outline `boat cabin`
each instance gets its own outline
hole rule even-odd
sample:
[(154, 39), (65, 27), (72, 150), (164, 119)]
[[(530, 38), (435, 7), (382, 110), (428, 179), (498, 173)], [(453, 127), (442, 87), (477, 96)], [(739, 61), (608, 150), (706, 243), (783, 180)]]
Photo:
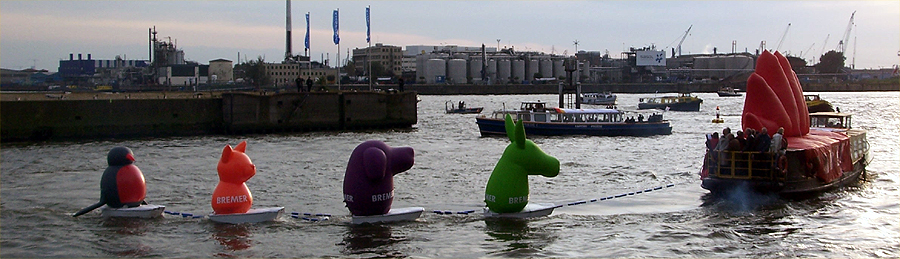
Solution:
[(522, 102), (521, 105), (520, 110), (525, 111), (543, 111), (548, 107), (546, 103), (547, 102), (536, 101), (538, 102)]
[(815, 113), (810, 113), (810, 127), (821, 128), (846, 129), (851, 129), (851, 115), (846, 113), (830, 112), (819, 112)]
[(821, 100), (820, 96), (816, 94), (810, 94), (808, 95), (804, 95), (805, 101), (809, 102), (812, 101), (816, 101)]

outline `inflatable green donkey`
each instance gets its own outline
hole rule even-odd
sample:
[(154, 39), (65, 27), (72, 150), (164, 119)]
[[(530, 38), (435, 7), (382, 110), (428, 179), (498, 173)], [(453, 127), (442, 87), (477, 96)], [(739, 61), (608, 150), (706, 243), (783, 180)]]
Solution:
[(485, 200), (489, 209), (497, 213), (513, 213), (522, 211), (528, 202), (529, 191), (527, 175), (542, 175), (546, 177), (554, 177), (558, 175), (560, 168), (560, 162), (555, 158), (544, 153), (534, 142), (526, 139), (524, 125), (521, 120), (514, 124), (511, 116), (507, 114), (505, 120), (505, 128), (509, 139), (512, 143), (508, 145), (497, 164), (493, 170), (486, 187)]

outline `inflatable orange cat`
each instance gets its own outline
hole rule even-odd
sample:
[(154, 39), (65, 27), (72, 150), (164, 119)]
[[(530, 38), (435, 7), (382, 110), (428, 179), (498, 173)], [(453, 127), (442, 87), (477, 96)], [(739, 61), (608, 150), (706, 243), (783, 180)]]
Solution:
[(213, 193), (211, 204), (215, 214), (223, 214), (246, 213), (252, 207), (252, 196), (245, 182), (255, 175), (256, 171), (255, 166), (250, 159), (245, 153), (247, 143), (244, 140), (233, 149), (230, 145), (226, 145), (223, 152), (217, 167), (218, 175), (220, 180)]

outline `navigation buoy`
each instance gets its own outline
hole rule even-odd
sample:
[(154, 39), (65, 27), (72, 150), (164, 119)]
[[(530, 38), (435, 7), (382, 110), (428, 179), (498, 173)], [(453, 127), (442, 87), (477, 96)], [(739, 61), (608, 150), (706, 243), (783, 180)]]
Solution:
[(144, 178), (140, 169), (133, 164), (135, 160), (132, 151), (126, 147), (119, 146), (111, 149), (108, 153), (107, 159), (108, 165), (101, 178), (101, 194), (100, 201), (73, 214), (73, 218), (105, 205), (110, 208), (137, 207), (143, 203), (146, 195), (146, 187)]
[[(490, 212), (495, 213), (513, 213), (522, 212), (528, 203), (529, 193), (527, 175), (542, 175), (546, 177), (556, 177), (560, 170), (560, 163), (556, 158), (546, 154), (532, 141), (526, 139), (524, 125), (521, 120), (517, 123), (513, 122), (511, 116), (507, 114), (505, 124), (508, 138), (511, 142), (504, 151), (500, 159), (492, 172), (486, 187), (485, 196), (485, 201)], [(487, 210), (485, 215), (489, 215)]]
[(393, 175), (406, 171), (412, 167), (414, 162), (414, 150), (410, 147), (391, 147), (381, 141), (375, 140), (370, 140), (362, 143), (353, 150), (349, 159), (344, 179), (343, 188), (344, 201), (353, 216), (363, 216), (384, 215), (390, 213), (393, 197)]
[(719, 106), (716, 106), (716, 119), (715, 117), (712, 121), (712, 123), (723, 123), (724, 121), (724, 119), (720, 118), (719, 110)]
[(230, 145), (226, 145), (223, 152), (217, 167), (219, 181), (213, 193), (211, 203), (213, 209), (216, 214), (224, 214), (245, 213), (249, 211), (252, 205), (253, 199), (249, 189), (244, 183), (256, 174), (255, 166), (245, 152), (247, 144), (244, 140), (233, 149)]

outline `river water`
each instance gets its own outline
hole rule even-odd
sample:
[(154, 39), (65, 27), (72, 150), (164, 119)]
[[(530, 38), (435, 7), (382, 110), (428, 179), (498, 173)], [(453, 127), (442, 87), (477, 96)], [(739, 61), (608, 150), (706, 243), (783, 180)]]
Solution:
[[(864, 182), (803, 200), (786, 200), (773, 197), (753, 197), (741, 200), (713, 199), (701, 187), (698, 175), (704, 151), (704, 135), (726, 127), (739, 128), (744, 97), (722, 97), (709, 93), (698, 94), (704, 101), (701, 112), (667, 112), (673, 127), (672, 135), (645, 137), (530, 137), (548, 154), (559, 158), (562, 170), (556, 178), (530, 176), (531, 202), (560, 204), (618, 195), (658, 187), (662, 189), (618, 198), (558, 208), (550, 216), (525, 220), (486, 220), (481, 213), (485, 183), (509, 140), (497, 137), (480, 137), (473, 115), (444, 114), (445, 101), (465, 101), (469, 107), (483, 106), (487, 111), (518, 106), (519, 101), (544, 100), (556, 105), (556, 95), (423, 96), (418, 106), (418, 124), (410, 130), (299, 133), (238, 136), (209, 136), (18, 144), (3, 143), (0, 196), (0, 257), (527, 257), (900, 257), (900, 129), (900, 107), (898, 92), (834, 93), (819, 93), (844, 112), (854, 113), (854, 127), (866, 129), (873, 159)], [(165, 205), (167, 211), (204, 215), (211, 212), (210, 196), (218, 181), (215, 167), (225, 144), (235, 145), (244, 140), (248, 141), (247, 153), (257, 166), (257, 174), (247, 182), (254, 198), (254, 207), (284, 206), (287, 212), (274, 222), (244, 225), (222, 225), (203, 219), (166, 214), (163, 218), (144, 220), (102, 219), (97, 211), (73, 219), (70, 214), (98, 201), (100, 176), (106, 167), (106, 153), (116, 145), (130, 146), (146, 179), (149, 203)], [(395, 177), (394, 207), (425, 207), (426, 212), (415, 222), (353, 226), (342, 202), (342, 180), (349, 154), (356, 145), (368, 139), (382, 140), (393, 146), (412, 146), (417, 154), (412, 169)], [(656, 94), (619, 94), (620, 109), (635, 110), (639, 99)], [(290, 217), (290, 212), (331, 214), (316, 221)], [(718, 105), (726, 124), (710, 124)], [(437, 215), (434, 210), (457, 212), (475, 210), (472, 214)]]

